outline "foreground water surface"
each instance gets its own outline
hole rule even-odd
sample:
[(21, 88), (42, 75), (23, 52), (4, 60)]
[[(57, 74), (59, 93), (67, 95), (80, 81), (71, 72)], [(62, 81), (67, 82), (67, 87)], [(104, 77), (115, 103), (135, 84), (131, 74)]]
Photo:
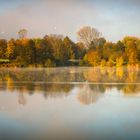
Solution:
[(70, 139), (97, 140), (115, 140), (127, 140), (140, 139), (140, 132), (139, 134), (140, 126), (140, 73), (139, 69), (127, 68), (84, 68), (72, 67), (70, 68), (64, 68), (30, 69), (1, 69), (0, 72), (0, 139), (16, 139), (20, 140), (31, 139)]

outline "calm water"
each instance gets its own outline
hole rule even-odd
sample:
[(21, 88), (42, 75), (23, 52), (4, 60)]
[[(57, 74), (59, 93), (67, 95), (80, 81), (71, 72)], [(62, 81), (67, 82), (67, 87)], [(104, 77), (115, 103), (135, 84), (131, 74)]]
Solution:
[(59, 68), (37, 69), (1, 69), (0, 72), (0, 140), (7, 139), (11, 140), (14, 139), (22, 140), (31, 139), (35, 140), (42, 139), (61, 139), (101, 140), (134, 140), (140, 139), (140, 71), (136, 69), (118, 68), (76, 68)]

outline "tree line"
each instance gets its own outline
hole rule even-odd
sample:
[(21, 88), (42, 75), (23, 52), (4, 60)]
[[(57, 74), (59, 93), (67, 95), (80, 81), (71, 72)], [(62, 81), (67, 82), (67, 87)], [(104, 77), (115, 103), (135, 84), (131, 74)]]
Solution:
[(101, 33), (96, 29), (91, 27), (85, 26), (80, 29), (77, 33), (77, 35), (79, 42), (73, 42), (68, 36), (64, 37), (61, 35), (47, 35), (43, 38), (27, 38), (27, 30), (23, 29), (19, 31), (19, 39), (9, 39), (11, 40), (0, 39), (0, 64), (3, 65), (3, 63), (8, 63), (8, 66), (27, 67), (31, 66), (44, 67), (67, 66), (74, 66), (72, 65), (79, 66), (115, 66), (119, 67), (125, 65), (130, 65), (134, 66), (139, 65), (140, 59), (140, 39), (136, 37), (126, 37), (122, 40), (115, 43), (106, 41), (101, 35)]

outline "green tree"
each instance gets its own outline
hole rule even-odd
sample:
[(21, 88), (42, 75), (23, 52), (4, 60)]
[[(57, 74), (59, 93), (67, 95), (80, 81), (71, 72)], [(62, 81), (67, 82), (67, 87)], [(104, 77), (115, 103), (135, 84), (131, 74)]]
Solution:
[(6, 54), (7, 42), (5, 39), (0, 39), (0, 57), (1, 59), (5, 59), (6, 58)]

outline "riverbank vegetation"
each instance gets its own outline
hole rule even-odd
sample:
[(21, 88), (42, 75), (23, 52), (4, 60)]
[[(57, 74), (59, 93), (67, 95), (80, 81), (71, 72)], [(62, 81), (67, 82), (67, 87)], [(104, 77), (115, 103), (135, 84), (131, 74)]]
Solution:
[(140, 61), (140, 39), (136, 37), (126, 37), (122, 40), (115, 43), (107, 41), (101, 35), (97, 30), (91, 27), (84, 27), (78, 31), (77, 35), (79, 39), (79, 42), (74, 42), (68, 37), (64, 37), (60, 35), (47, 35), (43, 38), (26, 38), (27, 33), (25, 29), (19, 31), (19, 39), (9, 39), (11, 40), (0, 39), (0, 66), (23, 67), (28, 67), (33, 66), (40, 67), (44, 67), (67, 66), (103, 66), (101, 67), (108, 66), (114, 66), (119, 67), (124, 65), (131, 66), (138, 66)]

